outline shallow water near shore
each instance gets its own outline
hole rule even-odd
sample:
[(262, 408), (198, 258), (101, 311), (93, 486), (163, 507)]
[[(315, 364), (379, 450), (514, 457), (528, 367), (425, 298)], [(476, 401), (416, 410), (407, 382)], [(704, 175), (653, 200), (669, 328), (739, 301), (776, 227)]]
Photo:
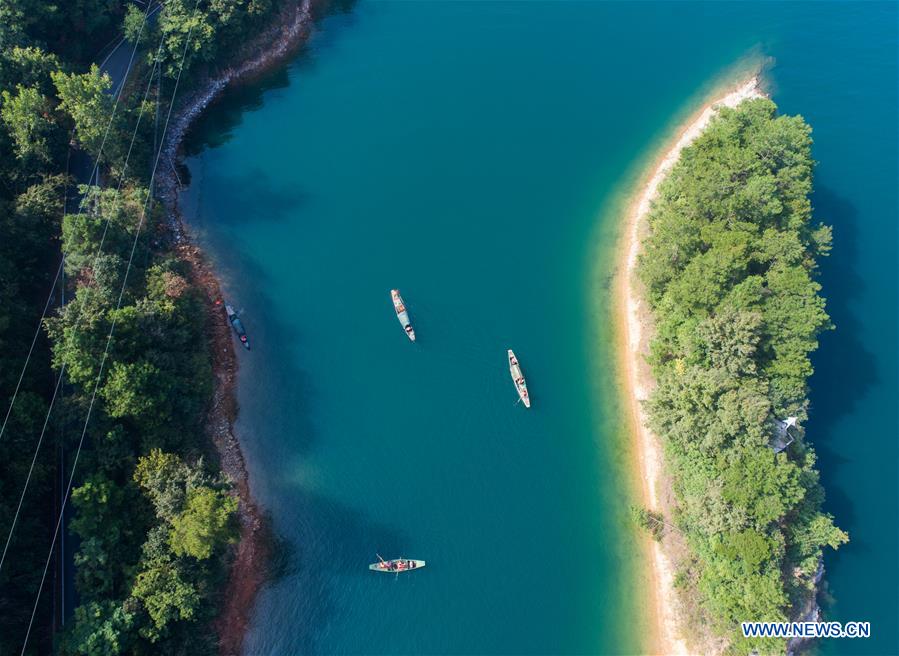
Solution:
[[(827, 653), (897, 653), (896, 432), (896, 265), (895, 58), (884, 57), (895, 42), (895, 5), (742, 4), (361, 2), (320, 22), (311, 43), (292, 63), (215, 104), (195, 128), (189, 142), (191, 185), (181, 198), (185, 215), (220, 272), (230, 301), (241, 308), (254, 350), (240, 353), (239, 425), (253, 491), (283, 538), (281, 575), (259, 596), (246, 653), (636, 653), (647, 648), (643, 551), (627, 517), (632, 494), (631, 457), (619, 413), (608, 300), (620, 216), (608, 211), (637, 162), (649, 156), (702, 89), (750, 52), (772, 55), (771, 90), (783, 112), (804, 114), (815, 129), (819, 217), (835, 226), (835, 248), (822, 277), (838, 331), (822, 338), (809, 434), (819, 451), (829, 507), (854, 542), (828, 559), (829, 619), (871, 619), (873, 639), (822, 644)], [(366, 571), (376, 555), (426, 559), (427, 569), (397, 577)], [(533, 393), (533, 409), (517, 406), (504, 352), (515, 348)], [(420, 339), (410, 344), (393, 315), (388, 291), (401, 289)], [(597, 256), (609, 265), (595, 277)]]

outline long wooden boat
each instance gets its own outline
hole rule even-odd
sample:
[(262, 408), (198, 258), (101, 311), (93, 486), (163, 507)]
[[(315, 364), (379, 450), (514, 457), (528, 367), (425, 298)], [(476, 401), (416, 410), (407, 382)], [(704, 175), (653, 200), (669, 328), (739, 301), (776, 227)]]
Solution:
[(509, 348), (508, 354), (510, 373), (519, 396), (526, 408), (530, 408), (530, 400), (526, 382), (520, 367), (518, 360), (513, 351)]
[(244, 327), (237, 313), (231, 305), (226, 304), (225, 308), (228, 319), (243, 346), (248, 350), (250, 349), (250, 344)]
[(416, 560), (403, 558), (391, 560), (385, 560), (379, 557), (379, 561), (368, 566), (371, 571), (391, 573), (395, 573), (406, 572), (418, 569), (424, 568), (426, 564), (425, 560)]
[(414, 330), (412, 327), (410, 319), (402, 298), (398, 290), (394, 289), (390, 292), (397, 317), (400, 323), (410, 340), (414, 342), (416, 338)]

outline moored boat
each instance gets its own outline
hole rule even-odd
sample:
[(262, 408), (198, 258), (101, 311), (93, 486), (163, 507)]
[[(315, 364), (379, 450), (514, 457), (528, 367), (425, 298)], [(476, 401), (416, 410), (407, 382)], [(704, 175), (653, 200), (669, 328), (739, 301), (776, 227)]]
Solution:
[(391, 560), (385, 560), (378, 555), (379, 561), (368, 566), (371, 571), (391, 573), (407, 572), (425, 567), (426, 562), (423, 560), (416, 560), (403, 558)]
[(394, 289), (390, 292), (397, 317), (400, 323), (410, 340), (414, 342), (416, 338), (409, 316), (402, 298), (398, 290)]
[(250, 350), (250, 344), (244, 327), (237, 313), (232, 306), (226, 304), (225, 308), (228, 319), (232, 326), (240, 341), (247, 350)]
[(521, 401), (522, 401), (526, 408), (530, 408), (530, 400), (526, 382), (520, 367), (518, 360), (513, 351), (509, 348), (508, 354), (510, 373)]

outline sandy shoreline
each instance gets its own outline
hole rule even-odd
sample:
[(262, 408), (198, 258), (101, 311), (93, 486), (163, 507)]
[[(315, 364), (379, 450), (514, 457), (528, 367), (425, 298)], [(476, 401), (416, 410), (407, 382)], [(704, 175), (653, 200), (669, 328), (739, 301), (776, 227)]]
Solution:
[[(214, 367), (214, 393), (206, 428), (220, 455), (222, 468), (234, 482), (240, 501), (240, 536), (216, 626), (220, 637), (220, 652), (223, 656), (240, 653), (257, 594), (265, 580), (270, 546), (268, 532), (260, 510), (253, 500), (243, 455), (233, 429), (237, 416), (236, 387), (237, 364), (230, 330), (220, 318), (221, 310), (216, 301), (221, 298), (219, 282), (200, 249), (189, 242), (178, 205), (179, 186), (174, 167), (180, 160), (182, 142), (191, 125), (228, 86), (248, 79), (283, 62), (308, 36), (312, 21), (312, 0), (297, 0), (272, 27), (251, 41), (244, 57), (235, 58), (239, 63), (210, 76), (179, 108), (164, 146), (163, 156), (174, 166), (165, 169), (159, 182), (159, 193), (166, 207), (171, 231), (180, 257), (191, 265), (194, 282), (206, 292)], [(677, 140), (651, 165), (652, 174), (644, 178), (626, 212), (620, 267), (615, 283), (615, 314), (621, 340), (618, 350), (625, 376), (625, 399), (632, 421), (640, 468), (643, 504), (651, 510), (665, 511), (665, 501), (659, 491), (664, 484), (661, 449), (656, 437), (646, 428), (641, 402), (647, 398), (654, 384), (645, 357), (652, 328), (650, 317), (633, 279), (641, 238), (645, 230), (645, 220), (660, 183), (678, 160), (681, 152), (706, 128), (718, 105), (734, 106), (749, 98), (763, 96), (756, 75), (708, 103), (679, 130)], [(685, 640), (680, 636), (671, 562), (663, 545), (653, 541), (653, 608), (657, 626), (653, 653), (672, 655), (690, 654)]]
[(252, 78), (284, 62), (309, 35), (313, 18), (313, 0), (299, 0), (287, 4), (269, 28), (250, 40), (234, 58), (236, 63), (211, 73), (178, 108), (163, 145), (163, 158), (169, 161), (158, 174), (157, 193), (166, 208), (167, 229), (179, 258), (190, 266), (192, 282), (205, 292), (208, 334), (213, 365), (213, 397), (206, 418), (206, 433), (218, 452), (221, 469), (234, 484), (239, 503), (238, 510), (240, 537), (233, 554), (228, 581), (223, 591), (220, 609), (214, 624), (219, 640), (219, 653), (223, 656), (239, 655), (252, 615), (256, 598), (268, 576), (271, 536), (268, 524), (251, 494), (249, 478), (240, 444), (234, 431), (238, 410), (236, 391), (238, 366), (231, 331), (223, 315), (219, 280), (203, 253), (188, 236), (178, 204), (180, 185), (175, 168), (180, 162), (182, 143), (192, 124), (213, 101), (229, 86)]
[[(750, 98), (763, 97), (758, 76), (754, 75), (706, 104), (679, 129), (673, 144), (665, 147), (637, 188), (627, 208), (619, 266), (615, 284), (615, 312), (619, 338), (618, 351), (624, 378), (624, 402), (630, 417), (640, 471), (642, 504), (650, 510), (666, 513), (668, 504), (661, 446), (657, 438), (647, 427), (642, 402), (648, 398), (655, 384), (646, 358), (652, 331), (652, 320), (635, 273), (641, 242), (647, 230), (646, 219), (660, 184), (680, 158), (681, 152), (701, 134), (715, 114), (719, 106), (733, 107)], [(652, 649), (654, 653), (679, 656), (691, 653), (680, 631), (672, 561), (664, 543), (652, 541), (653, 590), (652, 601), (656, 637)]]

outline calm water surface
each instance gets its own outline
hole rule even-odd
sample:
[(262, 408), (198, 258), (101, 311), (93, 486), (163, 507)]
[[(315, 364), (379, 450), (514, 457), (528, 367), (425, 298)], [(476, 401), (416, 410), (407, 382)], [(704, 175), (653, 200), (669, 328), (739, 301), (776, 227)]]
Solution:
[[(225, 280), (230, 300), (243, 309), (254, 350), (240, 353), (240, 425), (254, 491), (283, 539), (280, 577), (261, 595), (247, 645), (247, 653), (638, 653), (645, 643), (644, 561), (627, 517), (630, 458), (616, 400), (607, 287), (619, 221), (614, 209), (634, 171), (725, 69), (751, 54), (774, 56), (771, 89), (783, 111), (804, 114), (815, 128), (817, 172), (816, 212), (835, 227), (835, 252), (823, 268), (823, 282), (837, 330), (824, 337), (816, 362), (810, 435), (818, 447), (829, 507), (854, 541), (828, 559), (828, 618), (872, 620), (872, 640), (822, 645), (827, 653), (897, 653), (897, 466), (896, 5), (474, 2), (360, 2), (322, 20), (309, 47), (285, 68), (220, 102), (195, 129), (185, 209)], [(376, 554), (427, 559), (428, 569), (397, 578), (367, 572)], [(533, 410), (517, 405), (504, 357), (508, 346), (517, 350), (532, 389)], [(389, 288), (402, 289), (420, 339), (410, 345), (391, 312)]]

